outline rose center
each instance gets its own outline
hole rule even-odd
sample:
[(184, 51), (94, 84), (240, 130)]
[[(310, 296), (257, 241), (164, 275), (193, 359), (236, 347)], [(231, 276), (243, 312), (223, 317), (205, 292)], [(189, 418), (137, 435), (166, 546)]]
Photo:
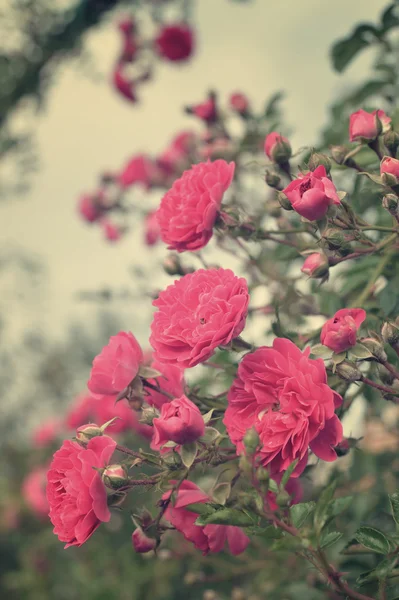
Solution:
[(309, 179), (308, 180), (304, 182), (301, 184), (299, 189), (301, 196), (308, 190), (311, 188), (311, 183)]

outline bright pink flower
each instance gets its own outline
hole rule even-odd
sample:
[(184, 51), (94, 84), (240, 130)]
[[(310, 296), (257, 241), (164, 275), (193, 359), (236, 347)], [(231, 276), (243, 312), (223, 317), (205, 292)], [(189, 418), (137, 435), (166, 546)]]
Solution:
[(60, 450), (55, 453), (47, 475), (47, 498), (50, 505), (50, 519), (54, 527), (54, 532), (62, 542), (66, 542), (65, 548), (72, 546), (80, 546), (90, 537), (101, 523), (110, 521), (110, 512), (107, 505), (107, 494), (106, 489), (97, 470), (103, 468), (108, 464), (116, 446), (116, 442), (107, 436), (93, 437), (85, 449), (76, 442), (65, 440)]
[(112, 79), (114, 88), (124, 97), (131, 102), (136, 102), (137, 98), (135, 92), (135, 81), (127, 78), (124, 72), (123, 65), (125, 63), (118, 63), (115, 68), (112, 75)]
[(111, 242), (116, 242), (120, 240), (122, 236), (122, 231), (120, 227), (107, 219), (103, 219), (101, 223), (103, 230), (104, 235), (107, 240)]
[(285, 156), (286, 154), (285, 160), (289, 159), (291, 155), (291, 148), (290, 143), (288, 139), (277, 132), (271, 132), (266, 136), (264, 144), (264, 149), (265, 153), (269, 159), (276, 162), (280, 162), (278, 159), (282, 151)]
[(299, 175), (297, 179), (291, 182), (283, 191), (291, 203), (293, 209), (302, 216), (311, 221), (321, 220), (325, 215), (331, 205), (339, 205), (340, 201), (335, 186), (328, 177), (324, 166), (322, 164), (313, 171), (305, 175)]
[(377, 116), (382, 125), (382, 130), (385, 131), (392, 120), (387, 116), (383, 110), (376, 110), (370, 113), (364, 110), (360, 110), (350, 115), (349, 128), (349, 138), (351, 142), (359, 140), (371, 141), (375, 139), (382, 133), (381, 128), (377, 120)]
[(184, 24), (177, 24), (175, 25), (163, 26), (158, 35), (155, 41), (155, 47), (158, 54), (165, 59), (176, 62), (177, 61), (183, 61), (189, 58), (193, 52), (194, 46), (194, 33), (191, 28)]
[(150, 342), (154, 350), (154, 356), (159, 362), (176, 364), (184, 368), (192, 367), (208, 359), (217, 347), (227, 345), (242, 332), (245, 325), (249, 300), (248, 288), (246, 280), (235, 276), (231, 270), (219, 268), (206, 270), (202, 269), (186, 275), (166, 288), (153, 303), (159, 310), (155, 313), (151, 328)]
[[(171, 364), (164, 364), (154, 361), (150, 366), (163, 374), (155, 380), (148, 380), (154, 385), (158, 385), (165, 391), (177, 398), (181, 397), (184, 393), (184, 386), (185, 384), (182, 369), (175, 365)], [(170, 400), (162, 393), (148, 388), (145, 399), (147, 403), (159, 409)]]
[(343, 352), (356, 344), (357, 332), (366, 317), (366, 312), (362, 309), (353, 308), (355, 309), (341, 309), (335, 313), (335, 315), (325, 323), (322, 329), (320, 337), (321, 343), (337, 353)]
[(62, 428), (62, 423), (60, 419), (56, 418), (49, 418), (38, 426), (34, 431), (32, 437), (33, 444), (37, 447), (44, 447), (48, 446), (56, 439)]
[(391, 157), (385, 156), (382, 160), (380, 166), (380, 170), (381, 176), (383, 173), (387, 173), (394, 176), (399, 180), (399, 160)]
[(136, 552), (140, 553), (144, 553), (148, 552), (152, 550), (156, 547), (156, 540), (153, 538), (149, 538), (140, 527), (137, 527), (132, 535), (132, 543), (134, 548)]
[(190, 400), (186, 396), (182, 395), (181, 397), (163, 404), (161, 408), (161, 414), (159, 418), (155, 418), (153, 422), (154, 433), (151, 445), (152, 449), (159, 450), (167, 442), (172, 441), (179, 445), (181, 445), (195, 441), (205, 433), (205, 424), (202, 416), (196, 405)]
[(88, 386), (93, 395), (117, 395), (127, 387), (133, 380), (137, 376), (140, 365), (143, 361), (143, 354), (140, 346), (133, 334), (129, 332), (120, 332), (116, 335), (111, 337), (108, 344), (102, 350), (94, 359)]
[(321, 277), (328, 273), (328, 261), (327, 257), (323, 254), (319, 253), (314, 253), (306, 257), (303, 265), (301, 269), (302, 272), (310, 277)]
[[(187, 540), (191, 542), (205, 555), (210, 552), (214, 553), (222, 551), (227, 540), (231, 554), (236, 555), (242, 553), (248, 545), (250, 540), (239, 527), (219, 525), (208, 525), (204, 527), (196, 525), (194, 525), (199, 513), (188, 511), (186, 507), (191, 504), (211, 502), (210, 497), (200, 490), (197, 485), (192, 482), (185, 480), (179, 488), (175, 502), (169, 504), (165, 512), (165, 517), (178, 531), (182, 533)], [(166, 492), (161, 498), (166, 501), (170, 496), (171, 492)]]
[(175, 181), (172, 187), (164, 196), (157, 212), (157, 216), (161, 231), (161, 238), (167, 244), (169, 249), (174, 249), (179, 252), (197, 250), (205, 246), (212, 236), (213, 228), (220, 209), (224, 194), (230, 185), (234, 176), (235, 162), (228, 163), (223, 160), (195, 164)]
[(242, 93), (239, 92), (231, 94), (229, 101), (230, 108), (234, 111), (242, 115), (247, 114), (249, 109), (249, 101), (246, 95)]
[(118, 180), (121, 187), (126, 188), (137, 184), (141, 184), (147, 188), (150, 186), (150, 178), (152, 170), (152, 162), (144, 153), (133, 157), (128, 161), (120, 175)]
[(24, 479), (22, 486), (22, 494), (27, 505), (38, 517), (47, 517), (49, 512), (49, 504), (46, 495), (46, 475), (49, 468), (39, 467), (35, 467)]
[(87, 222), (92, 223), (98, 220), (103, 215), (103, 211), (96, 201), (96, 196), (92, 194), (84, 194), (79, 198), (78, 205), (78, 212)]
[(248, 430), (255, 427), (263, 445), (259, 451), (257, 458), (261, 464), (269, 469), (272, 477), (276, 477), (287, 469), (294, 461), (299, 460), (293, 476), (299, 476), (307, 464), (309, 447), (320, 458), (327, 461), (336, 460), (335, 446), (342, 440), (342, 426), (338, 418), (334, 413), (335, 408), (342, 402), (342, 398), (328, 386), (325, 367), (322, 359), (313, 360), (309, 358), (310, 348), (301, 351), (288, 339), (278, 338), (273, 341), (273, 347), (262, 347), (251, 353), (245, 355), (239, 366), (237, 376), (228, 394), (228, 406), (224, 419), (228, 434), (231, 440), (237, 447), (238, 454), (244, 452), (243, 437)]
[(160, 228), (156, 214), (157, 214), (157, 211), (152, 211), (146, 214), (144, 225), (145, 225), (145, 241), (146, 245), (151, 246), (155, 245), (158, 241), (160, 237)]

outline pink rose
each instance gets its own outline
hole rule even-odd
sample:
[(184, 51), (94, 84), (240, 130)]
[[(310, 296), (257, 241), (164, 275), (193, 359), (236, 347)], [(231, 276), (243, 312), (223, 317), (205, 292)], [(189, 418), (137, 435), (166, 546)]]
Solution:
[[(349, 138), (351, 142), (360, 140), (369, 141), (376, 139), (382, 132), (386, 130), (391, 120), (385, 113), (383, 110), (376, 110), (370, 113), (364, 110), (360, 110), (350, 115), (349, 128)], [(377, 118), (377, 116), (382, 125), (382, 130)]]
[(266, 136), (264, 144), (264, 150), (266, 155), (271, 161), (279, 163), (286, 163), (291, 156), (292, 152), (290, 143), (288, 139), (277, 132), (271, 132)]
[[(186, 509), (188, 505), (196, 503), (204, 503), (212, 501), (210, 497), (200, 490), (197, 485), (192, 482), (185, 480), (180, 486), (177, 494), (176, 501), (169, 504), (165, 512), (165, 517), (178, 531), (182, 533), (187, 540), (191, 542), (205, 555), (210, 552), (215, 553), (220, 552), (224, 547), (227, 540), (231, 554), (237, 555), (243, 552), (249, 544), (250, 540), (239, 527), (220, 525), (212, 525), (202, 526), (194, 525), (199, 513), (192, 512)], [(170, 496), (171, 492), (166, 492), (161, 498), (166, 501)]]
[(119, 185), (123, 188), (127, 188), (133, 185), (141, 184), (148, 189), (150, 185), (150, 178), (153, 166), (150, 158), (143, 154), (141, 154), (131, 158), (124, 167), (118, 179)]
[(139, 553), (144, 553), (148, 552), (152, 550), (156, 547), (156, 540), (147, 536), (141, 528), (137, 527), (132, 535), (132, 543), (135, 551)]
[(114, 70), (112, 75), (112, 79), (113, 85), (117, 92), (129, 101), (133, 103), (137, 102), (137, 97), (135, 91), (135, 81), (127, 78), (126, 74), (124, 73), (123, 62), (117, 64)]
[(94, 358), (88, 386), (93, 395), (117, 395), (122, 391), (134, 380), (138, 373), (140, 365), (143, 361), (143, 354), (140, 346), (133, 334), (129, 332), (120, 332), (116, 335), (111, 337), (108, 344), (102, 350), (100, 354)]
[(33, 432), (32, 439), (33, 445), (39, 448), (48, 446), (56, 439), (62, 428), (62, 423), (61, 419), (55, 418), (49, 418), (38, 426), (36, 428)]
[(340, 353), (352, 347), (356, 344), (357, 332), (366, 317), (366, 312), (362, 309), (355, 309), (341, 309), (335, 313), (335, 315), (325, 323), (321, 331), (320, 339), (321, 343), (337, 353)]
[(122, 236), (122, 231), (120, 227), (107, 219), (103, 219), (101, 223), (103, 230), (104, 235), (107, 240), (111, 242), (116, 242), (120, 240)]
[(151, 444), (151, 448), (155, 450), (160, 450), (163, 445), (170, 441), (172, 441), (179, 445), (181, 445), (195, 441), (205, 433), (205, 424), (202, 416), (196, 405), (183, 394), (180, 398), (173, 400), (162, 405), (160, 417), (154, 419), (153, 424), (154, 432)]
[(82, 545), (94, 532), (102, 522), (108, 522), (110, 518), (110, 512), (107, 503), (107, 492), (100, 475), (96, 469), (102, 469), (108, 464), (116, 446), (116, 442), (107, 436), (93, 437), (85, 449), (76, 442), (65, 440), (60, 450), (55, 453), (47, 475), (47, 497), (50, 507), (50, 519), (54, 527), (54, 532), (62, 542), (66, 542), (65, 548)]
[(208, 359), (217, 347), (227, 345), (242, 332), (245, 325), (249, 301), (248, 287), (245, 279), (236, 277), (230, 269), (215, 268), (206, 270), (202, 269), (186, 275), (166, 288), (153, 303), (158, 309), (154, 316), (152, 324), (150, 342), (154, 350), (154, 356), (158, 362), (175, 364), (183, 368), (192, 367)]
[(255, 428), (262, 444), (257, 457), (261, 465), (268, 468), (273, 478), (284, 472), (295, 460), (299, 461), (292, 477), (299, 476), (307, 464), (309, 447), (319, 458), (328, 461), (336, 460), (335, 446), (342, 440), (342, 425), (333, 410), (342, 402), (342, 398), (328, 386), (325, 367), (322, 359), (313, 360), (309, 358), (310, 348), (301, 351), (288, 339), (278, 338), (273, 341), (273, 347), (260, 347), (255, 352), (245, 355), (238, 368), (237, 376), (228, 394), (228, 407), (225, 414), (224, 423), (232, 443), (236, 445), (238, 454), (244, 452), (243, 438), (248, 430)]
[(189, 155), (194, 150), (197, 139), (197, 135), (191, 131), (183, 131), (176, 135), (167, 148), (161, 154), (157, 159), (157, 165), (169, 175), (181, 170), (182, 166), (189, 160)]
[(321, 165), (313, 171), (305, 175), (299, 175), (297, 179), (292, 182), (282, 191), (287, 197), (295, 211), (302, 216), (311, 221), (321, 220), (326, 214), (331, 205), (339, 205), (340, 201), (335, 186), (327, 176), (325, 166)]
[[(381, 162), (380, 167), (380, 173), (384, 180), (383, 176), (385, 173), (394, 176), (396, 179), (395, 185), (399, 180), (399, 160), (388, 156), (384, 156)], [(388, 186), (390, 183), (390, 181), (385, 182)]]
[(156, 215), (157, 211), (152, 211), (146, 214), (144, 225), (144, 232), (145, 236), (144, 237), (146, 245), (151, 246), (155, 245), (158, 241), (160, 236), (160, 228), (157, 217)]
[(89, 223), (93, 223), (103, 216), (103, 211), (96, 201), (96, 196), (92, 194), (84, 194), (79, 198), (78, 205), (78, 211), (81, 216), (85, 220)]
[(169, 249), (174, 249), (179, 252), (197, 250), (205, 246), (212, 236), (213, 228), (220, 209), (224, 194), (230, 185), (234, 176), (235, 162), (228, 163), (223, 160), (195, 164), (173, 183), (172, 188), (164, 195), (157, 213), (158, 222), (160, 226), (162, 240), (167, 244)]
[(22, 494), (27, 505), (38, 517), (48, 517), (49, 505), (46, 495), (46, 475), (49, 468), (39, 467), (35, 467), (24, 479), (22, 486)]
[(163, 26), (158, 35), (155, 41), (155, 47), (157, 52), (161, 57), (174, 62), (187, 60), (193, 52), (194, 48), (194, 33), (191, 28), (184, 24), (177, 24), (175, 25)]
[(231, 94), (229, 101), (230, 108), (241, 115), (246, 115), (249, 110), (249, 101), (246, 95), (242, 93), (239, 92)]
[[(171, 364), (164, 364), (154, 361), (150, 366), (161, 373), (161, 376), (155, 380), (148, 379), (154, 385), (158, 385), (165, 391), (177, 398), (181, 397), (184, 393), (184, 386), (185, 384), (182, 369), (175, 365)], [(160, 409), (164, 403), (171, 401), (163, 393), (147, 388), (146, 392), (147, 392), (145, 399), (147, 403)]]
[(303, 265), (301, 269), (302, 272), (310, 277), (316, 278), (325, 276), (328, 272), (328, 261), (327, 257), (323, 254), (319, 253), (314, 253), (306, 257)]
[(187, 107), (186, 110), (189, 114), (193, 114), (202, 120), (208, 125), (215, 123), (218, 119), (218, 114), (215, 95), (211, 93), (206, 101)]

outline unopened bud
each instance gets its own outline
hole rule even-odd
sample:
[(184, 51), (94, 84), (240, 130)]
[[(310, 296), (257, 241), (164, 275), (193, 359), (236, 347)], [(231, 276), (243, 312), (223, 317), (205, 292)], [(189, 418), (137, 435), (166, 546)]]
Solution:
[(336, 365), (336, 373), (344, 380), (352, 382), (359, 381), (362, 379), (362, 375), (361, 371), (357, 368), (355, 364), (346, 360)]
[(265, 181), (268, 186), (274, 188), (278, 188), (279, 184), (280, 184), (281, 180), (280, 176), (275, 172), (268, 169), (267, 168), (265, 175)]
[(293, 210), (292, 204), (291, 203), (287, 197), (283, 192), (280, 192), (277, 196), (278, 201), (282, 209), (289, 211)]
[(277, 493), (276, 498), (276, 502), (278, 506), (282, 508), (286, 507), (290, 504), (291, 498), (287, 491), (286, 490), (282, 490)]
[(154, 418), (158, 418), (160, 414), (158, 410), (154, 407), (143, 408), (139, 421), (141, 421), (139, 422), (148, 425), (152, 425), (153, 423)]
[(344, 438), (338, 445), (334, 447), (334, 451), (335, 450), (338, 457), (341, 457), (347, 455), (350, 451), (350, 445), (348, 439)]
[(323, 245), (327, 246), (328, 249), (332, 251), (346, 249), (348, 248), (348, 244), (346, 240), (345, 235), (339, 229), (329, 228), (324, 231), (323, 236)]
[(345, 158), (348, 153), (348, 149), (344, 146), (339, 145), (335, 146), (331, 146), (330, 150), (331, 152), (332, 157), (337, 164), (342, 165), (346, 164)]
[(387, 362), (387, 355), (385, 351), (382, 343), (377, 339), (373, 337), (363, 338), (359, 341), (372, 353), (373, 357), (380, 362)]
[(105, 485), (110, 488), (114, 490), (127, 486), (129, 480), (127, 474), (125, 467), (119, 464), (114, 464), (106, 467), (102, 474), (102, 478)]
[(76, 432), (76, 438), (79, 442), (88, 443), (92, 438), (103, 435), (103, 431), (98, 425), (94, 424), (87, 424), (79, 427)]
[(250, 462), (244, 454), (242, 454), (239, 459), (239, 464), (240, 472), (241, 470), (244, 474), (249, 475), (252, 471), (252, 466)]
[(390, 153), (392, 157), (396, 158), (396, 153), (399, 146), (399, 134), (393, 130), (389, 130), (384, 134), (383, 139), (383, 143)]
[(259, 436), (255, 429), (256, 428), (251, 428), (245, 433), (243, 440), (244, 446), (248, 455), (250, 456), (254, 454), (259, 446), (260, 440)]
[(399, 201), (398, 197), (394, 194), (388, 194), (384, 196), (382, 200), (382, 204), (383, 208), (387, 210), (391, 215), (395, 216), (399, 215)]
[(331, 161), (327, 155), (320, 153), (314, 152), (311, 156), (308, 163), (308, 167), (310, 171), (313, 171), (320, 166), (324, 166), (326, 170), (327, 174), (329, 174), (331, 169)]
[(264, 482), (269, 482), (270, 478), (270, 475), (269, 470), (263, 467), (259, 467), (256, 473), (258, 481), (263, 483)]
[(157, 543), (155, 539), (148, 537), (143, 530), (138, 526), (137, 529), (133, 532), (132, 537), (132, 543), (135, 551), (139, 553), (145, 553), (155, 549)]
[(328, 259), (326, 255), (322, 253), (313, 253), (306, 258), (302, 267), (300, 271), (312, 278), (324, 278), (328, 274), (329, 270), (329, 264)]
[(389, 344), (393, 347), (397, 346), (399, 342), (399, 326), (395, 323), (389, 322), (385, 322), (382, 327), (381, 332), (382, 337), (385, 342)]

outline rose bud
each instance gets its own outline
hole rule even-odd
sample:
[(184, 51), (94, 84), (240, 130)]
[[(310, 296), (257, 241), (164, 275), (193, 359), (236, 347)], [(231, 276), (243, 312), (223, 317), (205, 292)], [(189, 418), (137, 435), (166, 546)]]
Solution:
[(264, 149), (265, 153), (270, 160), (278, 164), (282, 164), (287, 163), (290, 158), (292, 154), (292, 151), (290, 143), (288, 139), (280, 134), (276, 132), (271, 132), (266, 136), (264, 145)]
[(249, 113), (249, 101), (245, 94), (239, 92), (231, 94), (229, 101), (229, 105), (232, 110), (240, 115), (246, 117)]
[(326, 169), (326, 173), (329, 174), (331, 169), (331, 161), (327, 155), (320, 153), (314, 152), (311, 156), (308, 163), (308, 167), (310, 171), (314, 171), (321, 165)]
[(281, 179), (279, 175), (273, 171), (266, 169), (265, 177), (265, 181), (268, 186), (274, 188), (278, 188), (280, 183)]
[(86, 424), (77, 428), (76, 433), (76, 438), (79, 442), (86, 443), (91, 439), (95, 437), (103, 435), (103, 431), (98, 425), (94, 424)]
[(292, 205), (290, 201), (287, 197), (283, 192), (281, 192), (277, 194), (277, 198), (280, 205), (282, 209), (289, 211), (290, 211), (294, 210)]
[(346, 360), (336, 365), (336, 372), (340, 377), (346, 381), (353, 382), (362, 380), (362, 375), (361, 371), (357, 368), (355, 364)]
[(394, 158), (385, 156), (382, 160), (380, 166), (380, 172), (382, 180), (385, 185), (391, 186), (395, 186), (399, 184), (399, 160)]
[(159, 56), (173, 62), (178, 62), (186, 60), (192, 55), (194, 48), (194, 32), (190, 27), (183, 23), (163, 26), (158, 35), (155, 41), (155, 48)]
[(253, 427), (247, 431), (244, 436), (243, 439), (244, 446), (247, 454), (250, 456), (254, 454), (259, 446), (260, 442), (260, 439), (258, 434), (254, 427)]
[(349, 128), (349, 138), (351, 142), (356, 141), (363, 141), (368, 142), (374, 140), (384, 131), (386, 131), (391, 120), (382, 110), (376, 110), (371, 113), (363, 110), (360, 110), (350, 115)]
[(205, 431), (205, 424), (202, 416), (196, 405), (183, 395), (179, 398), (166, 403), (161, 408), (161, 416), (153, 420), (154, 433), (151, 445), (152, 449), (158, 450), (169, 441), (173, 441), (177, 444), (181, 445), (193, 442), (203, 435)]
[(388, 131), (387, 131), (383, 137), (383, 142), (385, 146), (391, 155), (392, 157), (396, 157), (397, 150), (399, 146), (399, 134), (396, 132), (392, 130)]
[(334, 316), (326, 322), (322, 328), (320, 338), (321, 343), (337, 353), (340, 353), (352, 347), (356, 344), (357, 332), (366, 317), (366, 312), (362, 309), (352, 308), (354, 309), (342, 309), (336, 312)]
[(155, 549), (156, 545), (156, 540), (147, 536), (141, 528), (137, 527), (132, 535), (132, 543), (135, 551), (139, 553), (145, 553)]
[(313, 253), (306, 258), (301, 270), (305, 274), (313, 278), (322, 278), (328, 273), (329, 269), (328, 258), (324, 254), (318, 253)]
[(350, 451), (350, 444), (348, 440), (349, 439), (344, 438), (336, 447), (335, 445), (335, 450), (337, 454), (337, 456), (341, 457), (347, 455)]
[(327, 173), (325, 167), (321, 165), (312, 172), (311, 171), (305, 175), (301, 174), (298, 178), (290, 183), (283, 191), (291, 203), (292, 207), (298, 214), (311, 221), (321, 220), (326, 214), (331, 205), (340, 205), (340, 200), (335, 187), (331, 180), (327, 177)]
[(369, 350), (375, 359), (382, 363), (386, 362), (388, 358), (383, 345), (379, 340), (373, 337), (368, 337), (366, 338), (361, 338), (360, 342)]
[(382, 327), (381, 332), (382, 337), (385, 342), (389, 344), (393, 347), (397, 346), (399, 341), (399, 326), (395, 323), (389, 322), (385, 322)]
[(125, 467), (119, 464), (114, 464), (106, 467), (102, 474), (102, 478), (105, 485), (110, 488), (116, 490), (123, 487), (127, 486), (129, 479)]
[(399, 204), (398, 197), (394, 194), (387, 194), (383, 197), (382, 202), (382, 204), (383, 208), (387, 210), (392, 216), (399, 216)]

